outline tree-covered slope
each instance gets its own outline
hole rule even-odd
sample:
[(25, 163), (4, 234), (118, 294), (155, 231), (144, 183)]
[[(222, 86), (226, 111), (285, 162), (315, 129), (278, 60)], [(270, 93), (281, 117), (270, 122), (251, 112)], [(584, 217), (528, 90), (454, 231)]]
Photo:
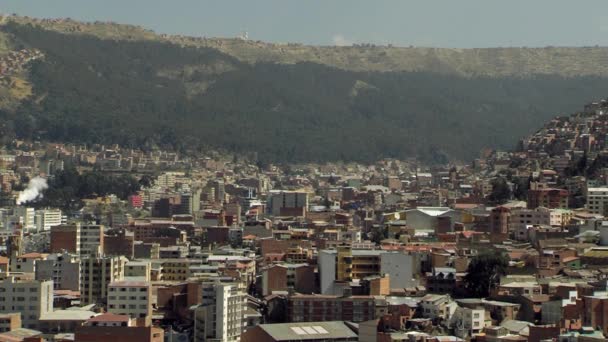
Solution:
[(373, 160), (383, 157), (418, 157), (428, 160), (440, 160), (445, 156), (456, 159), (470, 158), (486, 147), (508, 148), (514, 146), (518, 139), (534, 130), (548, 118), (575, 110), (591, 99), (602, 97), (608, 92), (608, 79), (600, 77), (565, 77), (549, 75), (533, 75), (525, 77), (475, 77), (429, 72), (393, 72), (349, 71), (315, 63), (247, 63), (214, 49), (191, 46), (182, 47), (164, 41), (100, 39), (90, 35), (61, 33), (12, 22), (2, 26), (2, 32), (10, 37), (15, 48), (34, 48), (44, 52), (44, 59), (32, 63), (27, 76), (34, 94), (22, 102), (18, 109), (2, 112), (2, 135), (68, 141), (118, 143), (134, 146), (162, 145), (182, 149), (208, 146), (242, 152), (257, 152), (260, 159), (280, 161)]

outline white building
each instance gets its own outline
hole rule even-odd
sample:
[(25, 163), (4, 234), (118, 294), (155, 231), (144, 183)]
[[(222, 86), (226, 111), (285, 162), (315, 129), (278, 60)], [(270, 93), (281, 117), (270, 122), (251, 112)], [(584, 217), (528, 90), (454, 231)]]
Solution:
[(108, 306), (108, 312), (115, 314), (126, 315), (130, 316), (132, 318), (144, 318), (150, 316), (152, 313), (152, 304), (151, 299), (152, 295), (150, 283), (143, 281), (118, 281), (108, 284), (108, 298), (107, 302)]
[(240, 290), (237, 284), (228, 284), (215, 282), (213, 283), (203, 283), (203, 297), (202, 304), (195, 309), (194, 337), (194, 341), (198, 342), (209, 341), (227, 342), (234, 341), (239, 341), (243, 330), (244, 322), (244, 315), (246, 307), (246, 298), (245, 293)]
[(405, 215), (405, 219), (408, 226), (414, 228), (416, 232), (435, 232), (438, 227), (440, 217), (450, 217), (450, 230), (453, 231), (454, 223), (462, 221), (462, 214), (459, 212), (446, 207), (419, 207), (415, 209), (406, 210)]
[(451, 317), (455, 312), (458, 307), (457, 303), (453, 301), (449, 295), (442, 295), (430, 294), (423, 297), (420, 304), (422, 311), (422, 316), (425, 318), (435, 319), (437, 318), (441, 319), (446, 322), (450, 321)]
[(61, 210), (57, 209), (45, 209), (36, 211), (35, 216), (36, 231), (40, 232), (45, 231), (49, 231), (51, 227), (63, 224), (62, 223), (62, 214)]
[(14, 276), (10, 276), (0, 282), (0, 313), (6, 313), (21, 312), (22, 327), (30, 329), (39, 329), (39, 319), (46, 314), (53, 312), (53, 282), (50, 280), (46, 281), (30, 280), (17, 280)]

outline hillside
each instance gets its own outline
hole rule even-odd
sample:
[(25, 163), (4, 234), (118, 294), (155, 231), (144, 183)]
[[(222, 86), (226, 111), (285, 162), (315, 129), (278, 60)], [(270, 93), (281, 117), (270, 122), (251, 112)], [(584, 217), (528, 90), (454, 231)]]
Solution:
[[(235, 46), (265, 46), (261, 43), (232, 40), (191, 39), (159, 36), (136, 27), (99, 23), (86, 24), (69, 21), (43, 21), (24, 18), (5, 18), (0, 30), (0, 37), (9, 51), (23, 51), (35, 57), (1, 76), (15, 81), (0, 83), (0, 136), (5, 139), (15, 137), (64, 141), (118, 143), (130, 146), (154, 147), (160, 145), (182, 150), (211, 147), (246, 153), (255, 152), (262, 161), (318, 161), (341, 160), (370, 161), (385, 157), (418, 157), (429, 162), (472, 158), (484, 147), (510, 148), (521, 138), (555, 115), (575, 110), (590, 99), (604, 97), (608, 90), (608, 83), (603, 70), (608, 67), (592, 49), (570, 49), (579, 56), (577, 73), (559, 72), (559, 58), (547, 59), (541, 68), (542, 52), (531, 74), (508, 70), (525, 69), (515, 57), (491, 57), (488, 50), (482, 59), (470, 59), (461, 54), (462, 65), (429, 59), (416, 63), (396, 56), (395, 71), (385, 71), (392, 66), (386, 59), (374, 62), (379, 68), (369, 67), (355, 60), (348, 62), (356, 48), (320, 48), (293, 46), (292, 50), (323, 51), (323, 62), (315, 63), (302, 56), (275, 58), (273, 49), (267, 49), (267, 55)], [(473, 71), (463, 72), (463, 65), (476, 65)], [(374, 53), (390, 48), (364, 48)], [(343, 61), (331, 62), (325, 53)], [(179, 39), (192, 41), (186, 44), (175, 44)], [(211, 42), (226, 46), (213, 48)], [(414, 49), (418, 55), (426, 50)], [(475, 51), (462, 50), (467, 55)]]
[(212, 48), (234, 57), (243, 62), (252, 63), (266, 62), (288, 64), (311, 62), (351, 71), (367, 71), (390, 72), (400, 71), (417, 72), (436, 72), (471, 77), (481, 76), (500, 77), (506, 76), (557, 75), (566, 77), (585, 76), (608, 76), (608, 47), (555, 47), (533, 48), (518, 47), (504, 48), (455, 49), (443, 48), (382, 46), (367, 44), (341, 47), (331, 46), (314, 46), (291, 43), (279, 44), (233, 38), (211, 38), (170, 35), (160, 35), (137, 26), (103, 22), (80, 22), (68, 19), (52, 20), (13, 16), (7, 16), (2, 21), (35, 25), (41, 28), (67, 34), (85, 34), (104, 39), (164, 41), (184, 46)]

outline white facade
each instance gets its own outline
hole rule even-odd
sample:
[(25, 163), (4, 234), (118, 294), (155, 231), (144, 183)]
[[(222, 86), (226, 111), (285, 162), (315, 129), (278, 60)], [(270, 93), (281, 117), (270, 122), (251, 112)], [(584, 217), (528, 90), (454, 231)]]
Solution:
[(14, 215), (14, 220), (19, 222), (24, 230), (31, 232), (36, 230), (35, 217), (36, 212), (34, 208), (31, 208), (20, 206), (14, 208), (13, 217)]
[(36, 211), (35, 215), (36, 229), (40, 232), (45, 231), (49, 231), (51, 227), (63, 224), (62, 223), (62, 214), (61, 210), (57, 209), (45, 209)]
[(150, 316), (152, 313), (151, 294), (151, 287), (149, 282), (133, 281), (119, 281), (108, 284), (108, 298), (107, 302), (108, 306), (108, 312), (115, 314), (126, 315), (130, 316), (132, 318), (144, 318)]
[(50, 280), (46, 281), (30, 280), (18, 280), (11, 276), (0, 282), (0, 313), (4, 313), (21, 312), (22, 327), (30, 329), (39, 329), (39, 319), (46, 314), (53, 312), (53, 282)]
[(201, 342), (205, 341), (232, 342), (240, 341), (240, 337), (243, 330), (244, 322), (244, 314), (246, 306), (246, 295), (238, 288), (237, 284), (209, 283), (203, 283), (203, 299), (202, 303), (195, 311), (195, 336), (194, 341)]
[(439, 318), (445, 321), (449, 321), (455, 312), (458, 307), (457, 303), (452, 300), (449, 295), (436, 295), (430, 294), (422, 298), (420, 304), (422, 311), (422, 317), (427, 318), (434, 319)]

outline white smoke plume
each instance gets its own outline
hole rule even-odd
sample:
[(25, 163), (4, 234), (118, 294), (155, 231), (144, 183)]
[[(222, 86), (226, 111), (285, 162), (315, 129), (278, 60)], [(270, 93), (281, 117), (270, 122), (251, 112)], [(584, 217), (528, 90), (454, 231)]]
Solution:
[(20, 205), (24, 203), (29, 202), (42, 197), (42, 191), (48, 188), (48, 185), (46, 179), (41, 177), (35, 177), (29, 181), (27, 188), (20, 193), (17, 200), (16, 204)]

